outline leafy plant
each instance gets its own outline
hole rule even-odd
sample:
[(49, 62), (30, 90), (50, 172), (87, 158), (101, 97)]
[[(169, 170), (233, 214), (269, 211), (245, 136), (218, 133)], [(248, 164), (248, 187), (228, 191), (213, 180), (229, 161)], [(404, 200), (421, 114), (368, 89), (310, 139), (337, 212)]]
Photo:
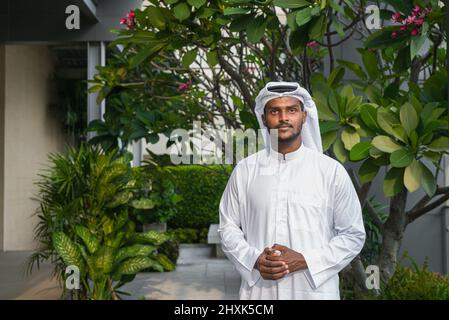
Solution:
[(430, 272), (428, 269), (428, 258), (424, 263), (423, 267), (418, 267), (411, 257), (405, 254), (401, 261), (403, 261), (406, 256), (412, 265), (412, 268), (408, 268), (403, 266), (398, 265), (393, 276), (385, 287), (383, 288), (381, 296), (378, 298), (385, 300), (449, 300), (449, 278), (441, 274), (434, 272)]
[[(55, 264), (54, 275), (63, 283), (66, 266), (72, 265), (77, 266), (81, 273), (81, 281), (82, 289), (72, 297), (84, 299), (117, 299), (120, 292), (116, 290), (126, 282), (132, 281), (136, 273), (150, 266), (159, 271), (164, 271), (156, 249), (168, 239), (167, 235), (154, 232), (140, 233), (135, 231), (135, 212), (142, 207), (136, 205), (134, 198), (138, 197), (141, 186), (137, 182), (137, 172), (131, 168), (129, 155), (115, 152), (104, 153), (99, 150), (82, 144), (79, 149), (70, 148), (66, 154), (50, 154), (51, 166), (42, 173), (37, 184), (39, 191), (37, 199), (40, 203), (40, 209), (37, 213), (39, 220), (34, 236), (41, 246), (29, 259), (29, 272), (42, 261), (49, 260)], [(145, 199), (137, 198), (138, 202)]]

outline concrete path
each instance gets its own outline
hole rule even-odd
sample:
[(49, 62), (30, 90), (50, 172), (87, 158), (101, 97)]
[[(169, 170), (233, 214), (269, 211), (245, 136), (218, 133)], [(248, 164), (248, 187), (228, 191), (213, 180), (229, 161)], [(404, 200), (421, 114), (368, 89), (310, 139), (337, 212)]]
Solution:
[(122, 287), (123, 291), (131, 293), (132, 297), (127, 297), (124, 299), (146, 299), (169, 300), (223, 300), (238, 299), (238, 293), (240, 285), (240, 277), (235, 268), (228, 259), (210, 258), (210, 250), (205, 246), (204, 248), (185, 245), (181, 245), (179, 258), (178, 258), (176, 270), (172, 272), (156, 273), (142, 273), (138, 274), (133, 282)]
[[(134, 281), (122, 287), (121, 290), (130, 293), (130, 297), (124, 295), (124, 299), (153, 299), (198, 300), (202, 299), (221, 300), (238, 299), (238, 293), (240, 285), (240, 277), (231, 263), (226, 259), (210, 258), (210, 247), (199, 248), (194, 246), (182, 245), (176, 271), (163, 273), (155, 272), (138, 274)], [(34, 271), (30, 278), (23, 278), (23, 272), (27, 258), (32, 252), (9, 252), (0, 254), (0, 299), (33, 299), (37, 300), (60, 299), (61, 290), (56, 280), (50, 277), (52, 268), (51, 264), (42, 264), (40, 271)]]

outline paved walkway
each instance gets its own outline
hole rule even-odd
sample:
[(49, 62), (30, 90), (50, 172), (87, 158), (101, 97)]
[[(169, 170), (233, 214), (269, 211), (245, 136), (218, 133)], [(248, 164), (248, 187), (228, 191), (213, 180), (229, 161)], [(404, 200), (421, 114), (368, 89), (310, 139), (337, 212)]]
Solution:
[[(120, 289), (132, 295), (128, 297), (124, 295), (124, 299), (156, 299), (197, 300), (201, 299), (220, 300), (238, 299), (238, 293), (240, 285), (240, 277), (231, 263), (227, 259), (207, 258), (204, 249), (185, 247), (181, 248), (176, 271), (160, 273), (156, 272), (138, 274), (133, 282), (127, 284)], [(27, 279), (22, 277), (23, 264), (31, 252), (9, 252), (0, 254), (0, 299), (60, 299), (60, 290), (56, 281), (50, 279), (51, 265), (47, 264), (41, 265), (41, 270), (33, 273), (32, 277)]]
[(10, 299), (31, 300), (47, 300), (60, 299), (61, 291), (56, 280), (51, 278), (52, 265), (47, 263), (41, 264), (39, 272), (35, 269), (30, 277), (25, 276), (26, 261), (31, 252), (19, 251), (21, 252), (0, 252), (0, 300)]

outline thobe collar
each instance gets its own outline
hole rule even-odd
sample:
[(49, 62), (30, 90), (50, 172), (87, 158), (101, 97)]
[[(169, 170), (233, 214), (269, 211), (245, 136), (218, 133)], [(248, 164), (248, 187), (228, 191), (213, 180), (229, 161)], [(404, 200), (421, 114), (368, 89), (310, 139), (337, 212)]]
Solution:
[(276, 151), (270, 146), (269, 150), (268, 152), (271, 157), (278, 160), (287, 161), (293, 160), (299, 158), (305, 152), (305, 148), (306, 148), (302, 142), (301, 143), (300, 147), (296, 150), (285, 154), (285, 155)]

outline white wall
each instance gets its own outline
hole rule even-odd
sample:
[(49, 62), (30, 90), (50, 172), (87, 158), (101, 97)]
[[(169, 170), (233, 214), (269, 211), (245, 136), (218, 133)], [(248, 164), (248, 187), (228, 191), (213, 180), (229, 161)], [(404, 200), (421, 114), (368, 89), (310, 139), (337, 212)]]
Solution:
[(0, 212), (3, 244), (1, 248), (5, 251), (20, 250), (29, 250), (34, 248), (33, 233), (37, 220), (33, 215), (38, 203), (30, 199), (36, 195), (37, 188), (34, 184), (40, 169), (47, 165), (47, 153), (62, 150), (64, 145), (64, 135), (60, 124), (56, 119), (54, 110), (49, 109), (55, 94), (53, 93), (51, 80), (53, 69), (52, 58), (46, 45), (8, 45), (0, 47), (0, 65), (3, 64), (3, 73), (0, 67), (0, 77), (4, 76), (4, 81), (0, 81), (0, 85), (3, 86), (4, 94), (0, 103), (3, 115), (0, 134), (2, 150), (0, 163), (3, 171), (0, 182)]

